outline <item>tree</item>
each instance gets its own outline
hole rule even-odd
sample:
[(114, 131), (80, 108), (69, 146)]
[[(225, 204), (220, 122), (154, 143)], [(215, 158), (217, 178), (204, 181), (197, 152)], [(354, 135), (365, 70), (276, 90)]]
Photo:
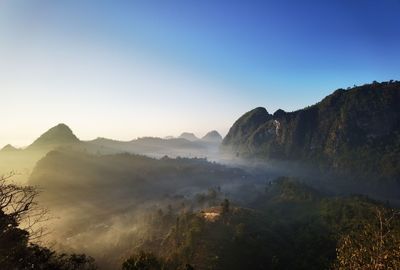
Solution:
[(30, 237), (36, 239), (42, 234), (42, 229), (33, 229), (43, 218), (45, 215), (45, 211), (38, 209), (34, 200), (37, 195), (37, 191), (31, 187), (23, 187), (8, 183), (10, 178), (15, 174), (14, 173), (8, 174), (10, 175), (0, 177), (0, 265), (10, 267), (14, 267), (20, 263), (21, 259), (27, 255), (26, 252)]
[(26, 186), (20, 186), (13, 184), (8, 181), (14, 174), (10, 174), (6, 176), (0, 176), (0, 269), (21, 270), (30, 269), (53, 270), (93, 270), (97, 269), (92, 258), (83, 255), (71, 254), (73, 255), (59, 254), (49, 249), (36, 244), (32, 244), (31, 240), (38, 240), (44, 231), (39, 225), (42, 221), (46, 220), (46, 211), (39, 207), (35, 200), (38, 192), (34, 187)]
[(138, 254), (133, 255), (123, 263), (122, 268), (124, 270), (161, 270), (162, 268), (162, 264), (160, 261), (153, 253), (140, 251)]
[(360, 269), (367, 270), (400, 269), (400, 225), (399, 214), (390, 210), (382, 208), (376, 208), (375, 219), (371, 222), (364, 224), (360, 230), (351, 234), (346, 235), (339, 241), (339, 245), (337, 249), (337, 261), (334, 267), (337, 270), (353, 270)]
[(221, 203), (222, 211), (221, 209), (221, 214), (224, 215), (228, 213), (229, 213), (230, 209), (230, 203), (228, 199), (223, 199), (225, 200)]
[(39, 193), (33, 186), (21, 186), (8, 182), (16, 174), (11, 173), (5, 176), (0, 176), (0, 213), (3, 217), (3, 221), (10, 222), (9, 226), (13, 225), (18, 226), (29, 233), (29, 240), (37, 240), (43, 235), (43, 227), (37, 226), (43, 221), (47, 220), (47, 212), (45, 209), (38, 206), (35, 200)]

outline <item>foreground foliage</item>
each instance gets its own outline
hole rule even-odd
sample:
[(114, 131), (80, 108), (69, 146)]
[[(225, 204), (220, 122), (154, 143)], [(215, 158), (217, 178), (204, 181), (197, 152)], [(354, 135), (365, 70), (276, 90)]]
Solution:
[(337, 262), (335, 266), (335, 270), (356, 269), (374, 270), (393, 269), (400, 269), (400, 233), (399, 218), (398, 214), (390, 210), (381, 208), (376, 208), (376, 219), (366, 224), (362, 224), (360, 230), (352, 232), (342, 237), (339, 242), (339, 246), (337, 250)]
[(9, 183), (8, 180), (12, 175), (4, 177), (0, 177), (0, 269), (15, 270), (35, 269), (46, 270), (93, 270), (97, 269), (92, 258), (82, 255), (75, 255), (59, 254), (47, 248), (31, 243), (30, 240), (35, 240), (41, 237), (42, 229), (35, 229), (45, 218), (46, 212), (37, 207), (35, 200), (38, 193), (33, 187), (23, 187)]

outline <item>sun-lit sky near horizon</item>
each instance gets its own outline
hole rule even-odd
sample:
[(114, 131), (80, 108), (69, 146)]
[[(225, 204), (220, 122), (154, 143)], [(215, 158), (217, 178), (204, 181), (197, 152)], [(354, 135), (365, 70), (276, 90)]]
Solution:
[(176, 136), (184, 131), (193, 132), (200, 137), (214, 128), (224, 136), (235, 120), (247, 111), (259, 106), (266, 107), (271, 114), (279, 108), (290, 111), (316, 103), (335, 89), (377, 81), (400, 80), (400, 0), (363, 0), (313, 1), (309, 0), (241, 1), (203, 0), (199, 1), (165, 0), (128, 1), (124, 0), (0, 0), (0, 122), (1, 128), (0, 147), (10, 143), (17, 146), (27, 145), (49, 128), (59, 123), (66, 123), (80, 139), (87, 140), (102, 137), (124, 140), (145, 136)]

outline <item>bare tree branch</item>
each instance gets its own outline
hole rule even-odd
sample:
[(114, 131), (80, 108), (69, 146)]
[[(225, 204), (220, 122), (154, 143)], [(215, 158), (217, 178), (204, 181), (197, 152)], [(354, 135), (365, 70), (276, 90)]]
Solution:
[(32, 241), (37, 241), (44, 235), (44, 228), (40, 226), (43, 222), (49, 220), (49, 216), (47, 210), (38, 206), (36, 199), (40, 192), (35, 187), (29, 186), (21, 186), (10, 182), (11, 178), (17, 174), (14, 171), (6, 175), (0, 176), (0, 212), (11, 217), (18, 224), (20, 228), (29, 232), (31, 242)]

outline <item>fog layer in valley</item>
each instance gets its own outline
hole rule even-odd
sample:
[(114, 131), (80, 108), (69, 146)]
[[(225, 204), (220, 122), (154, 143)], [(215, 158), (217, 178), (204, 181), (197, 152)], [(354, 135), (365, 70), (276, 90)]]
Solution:
[(32, 185), (40, 190), (38, 201), (41, 207), (48, 209), (50, 220), (39, 225), (46, 228), (47, 232), (40, 240), (60, 251), (66, 252), (85, 253), (94, 257), (102, 269), (116, 269), (121, 265), (122, 261), (151, 240), (164, 237), (170, 227), (160, 228), (158, 224), (153, 224), (160, 212), (178, 214), (196, 211), (212, 206), (218, 206), (225, 197), (238, 201), (248, 201), (256, 197), (266, 181), (273, 179), (263, 173), (251, 173), (243, 168), (220, 164), (219, 149), (222, 137), (215, 132), (201, 139), (185, 138), (186, 132), (181, 137), (165, 139), (148, 137), (125, 142), (117, 141), (101, 138), (91, 141), (79, 141), (69, 128), (62, 124), (49, 130), (29, 146), (23, 149), (2, 150), (0, 154), (3, 175), (12, 170), (17, 173), (13, 180), (18, 183)]
[[(379, 184), (371, 178), (361, 182), (357, 176), (317, 167), (302, 162), (269, 160), (255, 157), (243, 159), (234, 152), (221, 145), (222, 137), (214, 131), (199, 139), (189, 133), (183, 133), (180, 137), (166, 139), (147, 137), (125, 142), (101, 138), (90, 141), (80, 141), (66, 125), (60, 124), (45, 133), (25, 149), (4, 148), (0, 153), (2, 174), (12, 171), (18, 172), (13, 181), (22, 184), (35, 186), (40, 192), (37, 201), (41, 207), (48, 209), (48, 220), (37, 225), (47, 229), (40, 241), (60, 252), (83, 253), (94, 257), (100, 269), (119, 269), (124, 261), (132, 255), (142, 251), (151, 252), (175, 267), (190, 264), (200, 269), (214, 265), (216, 269), (242, 269), (248, 267), (253, 263), (286, 269), (303, 262), (318, 269), (332, 265), (335, 256), (336, 246), (343, 232), (339, 227), (351, 228), (354, 219), (366, 218), (355, 215), (348, 225), (348, 219), (332, 220), (340, 211), (356, 213), (352, 206), (368, 212), (367, 218), (371, 220), (372, 210), (380, 204), (365, 197), (340, 197), (355, 194), (362, 194), (397, 205), (397, 184)], [(237, 254), (243, 254), (243, 246), (252, 253), (247, 254), (255, 260), (239, 259)], [(305, 245), (313, 246), (307, 254), (299, 253), (296, 249)], [(311, 234), (318, 236), (315, 241), (308, 238)], [(322, 247), (317, 246), (321, 241), (326, 244)]]

